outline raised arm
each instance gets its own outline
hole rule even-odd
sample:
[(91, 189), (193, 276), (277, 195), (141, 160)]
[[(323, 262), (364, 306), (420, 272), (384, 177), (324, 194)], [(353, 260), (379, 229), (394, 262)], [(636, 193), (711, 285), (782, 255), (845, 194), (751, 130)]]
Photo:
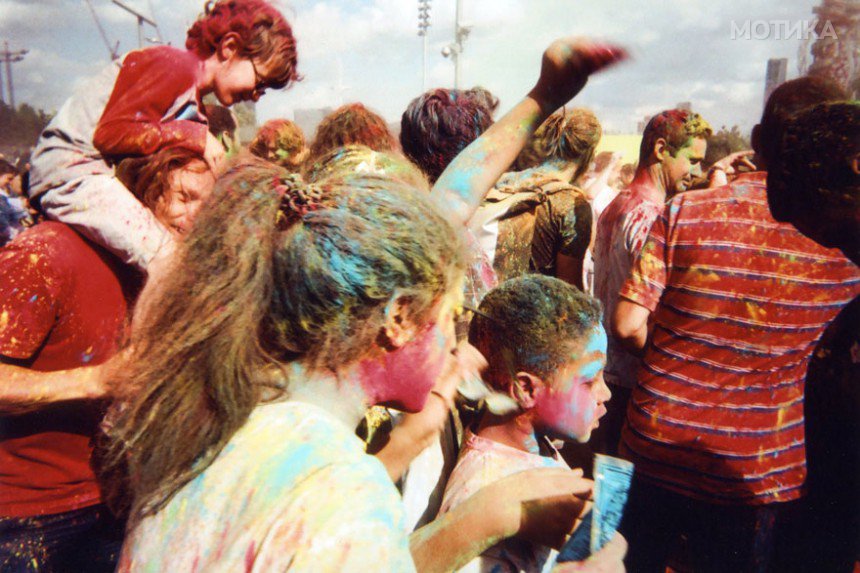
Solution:
[(527, 96), (454, 159), (434, 185), (432, 195), (453, 218), (455, 222), (465, 225), (479, 205), (484, 196), (513, 162), (537, 127), (552, 113), (571, 99), (584, 87), (589, 76), (626, 57), (626, 52), (617, 46), (580, 39), (562, 39), (554, 42), (544, 51), (539, 79)]

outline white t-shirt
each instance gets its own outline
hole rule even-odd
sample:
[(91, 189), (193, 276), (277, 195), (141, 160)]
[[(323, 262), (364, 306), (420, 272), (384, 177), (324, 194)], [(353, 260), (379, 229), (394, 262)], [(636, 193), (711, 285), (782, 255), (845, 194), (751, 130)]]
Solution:
[[(555, 453), (552, 457), (535, 454), (514, 448), (467, 432), (457, 464), (448, 481), (443, 500), (440, 514), (445, 513), (460, 504), (486, 486), (512, 474), (532, 469), (545, 468), (570, 468), (549, 443)], [(482, 572), (520, 572), (539, 573), (552, 567), (556, 553), (551, 548), (510, 537), (494, 546), (459, 570), (467, 573)]]
[(305, 403), (288, 401), (259, 406), (214, 461), (202, 474), (182, 488), (161, 511), (144, 519), (128, 534), (117, 571), (236, 571), (259, 572), (286, 571), (414, 571), (400, 498), (381, 462), (364, 453), (364, 445), (348, 427), (322, 409)]

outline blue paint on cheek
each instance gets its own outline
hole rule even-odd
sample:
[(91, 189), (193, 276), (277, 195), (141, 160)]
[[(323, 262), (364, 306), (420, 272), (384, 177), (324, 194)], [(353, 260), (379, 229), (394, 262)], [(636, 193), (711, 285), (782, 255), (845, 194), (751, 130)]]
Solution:
[(594, 420), (595, 413), (594, 409), (589, 408), (586, 412), (584, 416), (584, 420), (585, 424), (590, 426)]
[(32, 303), (38, 300), (38, 295), (33, 295), (29, 300), (30, 303)]

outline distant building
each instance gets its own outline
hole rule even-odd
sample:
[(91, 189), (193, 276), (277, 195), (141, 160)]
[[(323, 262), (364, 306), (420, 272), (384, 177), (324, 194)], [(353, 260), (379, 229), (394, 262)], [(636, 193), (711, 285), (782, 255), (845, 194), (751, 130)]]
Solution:
[(334, 108), (328, 107), (323, 108), (309, 109), (296, 109), (294, 112), (294, 121), (303, 131), (307, 140), (312, 140), (318, 126), (322, 122), (323, 118), (332, 112)]
[(692, 111), (692, 106), (691, 102), (678, 102), (680, 103), (676, 104), (675, 109), (687, 111)]
[(786, 81), (787, 77), (787, 72), (788, 58), (773, 58), (768, 60), (765, 82), (764, 101), (766, 103), (773, 91), (780, 85)]
[(237, 132), (238, 140), (243, 144), (247, 144), (253, 140), (257, 131), (256, 104), (251, 100), (246, 102), (239, 102), (232, 106), (233, 111), (237, 120), (238, 127)]

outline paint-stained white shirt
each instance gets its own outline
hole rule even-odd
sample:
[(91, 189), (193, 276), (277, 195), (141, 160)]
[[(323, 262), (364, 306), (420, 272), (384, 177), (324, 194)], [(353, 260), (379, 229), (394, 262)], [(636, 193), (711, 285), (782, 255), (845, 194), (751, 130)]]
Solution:
[[(556, 451), (553, 458), (527, 452), (466, 432), (457, 464), (449, 479), (444, 495), (440, 514), (445, 513), (463, 502), (481, 489), (507, 476), (527, 470), (542, 468), (570, 468)], [(552, 568), (556, 552), (547, 547), (514, 538), (510, 538), (495, 545), (461, 569), (461, 573), (491, 572), (495, 573), (522, 572), (537, 573)]]
[(127, 537), (118, 571), (251, 572), (296, 571), (328, 572), (373, 571), (414, 571), (398, 493), (380, 461), (364, 453), (364, 445), (349, 428), (320, 408), (299, 402), (283, 402), (259, 406), (212, 464), (201, 475), (181, 489), (160, 512), (143, 520)]

